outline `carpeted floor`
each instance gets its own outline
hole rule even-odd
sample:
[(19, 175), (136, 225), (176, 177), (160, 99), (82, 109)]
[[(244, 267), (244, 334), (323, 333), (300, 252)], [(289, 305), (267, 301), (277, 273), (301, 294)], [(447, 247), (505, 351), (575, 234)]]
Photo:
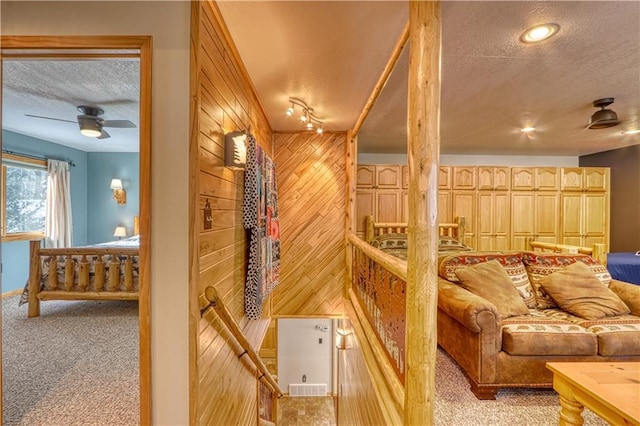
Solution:
[(26, 318), (26, 305), (18, 307), (18, 296), (2, 299), (3, 375), (3, 425), (136, 425), (139, 419), (138, 310), (136, 301), (92, 301), (84, 302), (50, 301), (41, 303), (41, 316), (37, 318)]

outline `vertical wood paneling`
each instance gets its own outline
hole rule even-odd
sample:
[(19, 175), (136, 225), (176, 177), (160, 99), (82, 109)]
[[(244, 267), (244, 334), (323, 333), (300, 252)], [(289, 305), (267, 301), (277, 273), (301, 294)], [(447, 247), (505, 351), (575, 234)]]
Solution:
[(292, 134), (274, 134), (274, 146), (277, 178), (278, 182), (281, 241), (281, 267), (280, 284), (273, 293), (272, 300), (273, 316), (333, 316), (343, 314), (342, 297), (345, 279), (345, 231), (347, 184), (345, 151), (346, 147), (346, 133), (328, 133), (320, 134), (307, 132)]
[[(190, 334), (192, 352), (190, 381), (191, 424), (255, 424), (258, 409), (256, 369), (247, 356), (238, 357), (243, 351), (212, 308), (199, 319), (204, 290), (209, 286), (215, 287), (225, 305), (254, 349), (258, 349), (270, 323), (270, 308), (266, 306), (262, 320), (249, 321), (244, 314), (244, 288), (247, 259), (247, 241), (242, 222), (242, 211), (244, 187), (243, 173), (224, 168), (224, 134), (236, 130), (249, 130), (266, 152), (272, 152), (272, 136), (270, 126), (214, 2), (192, 2), (191, 117), (190, 155), (192, 242), (191, 246), (192, 268), (190, 287), (192, 327)], [(211, 229), (204, 229), (204, 205), (210, 203), (213, 221)]]

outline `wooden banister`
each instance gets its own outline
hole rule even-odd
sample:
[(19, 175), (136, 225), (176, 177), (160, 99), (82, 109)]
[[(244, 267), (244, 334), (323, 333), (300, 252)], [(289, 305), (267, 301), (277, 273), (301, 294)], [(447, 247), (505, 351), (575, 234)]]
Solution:
[(407, 276), (407, 262), (399, 258), (384, 252), (374, 247), (352, 234), (348, 238), (349, 243), (364, 253), (368, 257), (372, 259), (387, 270), (406, 282)]
[(256, 366), (261, 373), (260, 377), (264, 377), (271, 389), (279, 395), (277, 396), (282, 396), (283, 392), (268, 370), (260, 357), (255, 351), (250, 343), (246, 338), (237, 323), (220, 298), (216, 289), (209, 285), (205, 290), (205, 298), (209, 301), (209, 305), (200, 312), (204, 313), (209, 308), (213, 308), (234, 337)]

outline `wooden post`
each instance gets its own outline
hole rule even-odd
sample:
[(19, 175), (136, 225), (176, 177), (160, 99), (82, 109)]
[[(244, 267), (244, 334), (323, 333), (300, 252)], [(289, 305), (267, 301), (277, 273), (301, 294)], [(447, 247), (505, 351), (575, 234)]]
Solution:
[(408, 91), (408, 146), (409, 190), (408, 253), (406, 321), (406, 364), (404, 414), (404, 425), (420, 425), (433, 424), (435, 393), (435, 370), (437, 343), (436, 323), (437, 305), (437, 275), (436, 264), (438, 240), (437, 206), (438, 188), (438, 167), (439, 145), (441, 26), (439, 1), (420, 2), (412, 0), (409, 4), (409, 35), (410, 49)]
[(346, 169), (347, 191), (345, 227), (345, 259), (347, 272), (345, 282), (343, 294), (343, 298), (348, 298), (348, 293), (352, 280), (352, 248), (348, 243), (349, 234), (355, 234), (357, 228), (356, 219), (356, 196), (357, 142), (357, 136), (351, 131), (347, 132), (346, 149)]
[(94, 281), (94, 290), (98, 292), (102, 291), (104, 287), (105, 279), (105, 266), (102, 255), (98, 254), (95, 262)]
[[(41, 244), (39, 240), (35, 241), (30, 241), (30, 268), (28, 290), (28, 317), (37, 317), (40, 313), (40, 301), (38, 298), (38, 294), (40, 290), (41, 282), (41, 269), (39, 251)], [(53, 273), (57, 274), (55, 267)]]

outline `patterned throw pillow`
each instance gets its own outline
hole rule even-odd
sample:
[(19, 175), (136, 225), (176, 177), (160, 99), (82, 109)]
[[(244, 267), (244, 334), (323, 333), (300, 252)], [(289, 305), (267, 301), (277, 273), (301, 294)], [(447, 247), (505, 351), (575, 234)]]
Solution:
[(407, 235), (398, 233), (390, 233), (377, 236), (371, 242), (372, 246), (380, 249), (380, 250), (396, 248), (407, 248)]
[(452, 237), (446, 236), (439, 236), (439, 245), (438, 252), (459, 251), (472, 251), (473, 249), (467, 246), (461, 242)]
[(605, 267), (588, 255), (580, 254), (565, 254), (553, 253), (531, 252), (522, 252), (522, 259), (534, 290), (537, 308), (542, 309), (556, 308), (558, 306), (539, 284), (540, 279), (555, 272), (563, 269), (567, 266), (576, 262), (580, 261), (586, 264), (605, 287), (608, 287), (611, 281), (611, 276)]
[(512, 253), (508, 254), (500, 253), (475, 253), (452, 255), (444, 257), (440, 263), (439, 268), (439, 275), (445, 279), (456, 283), (460, 282), (455, 273), (457, 269), (464, 267), (472, 266), (484, 262), (495, 260), (499, 261), (504, 268), (528, 308), (535, 308), (536, 304), (534, 293), (530, 282), (520, 253)]

